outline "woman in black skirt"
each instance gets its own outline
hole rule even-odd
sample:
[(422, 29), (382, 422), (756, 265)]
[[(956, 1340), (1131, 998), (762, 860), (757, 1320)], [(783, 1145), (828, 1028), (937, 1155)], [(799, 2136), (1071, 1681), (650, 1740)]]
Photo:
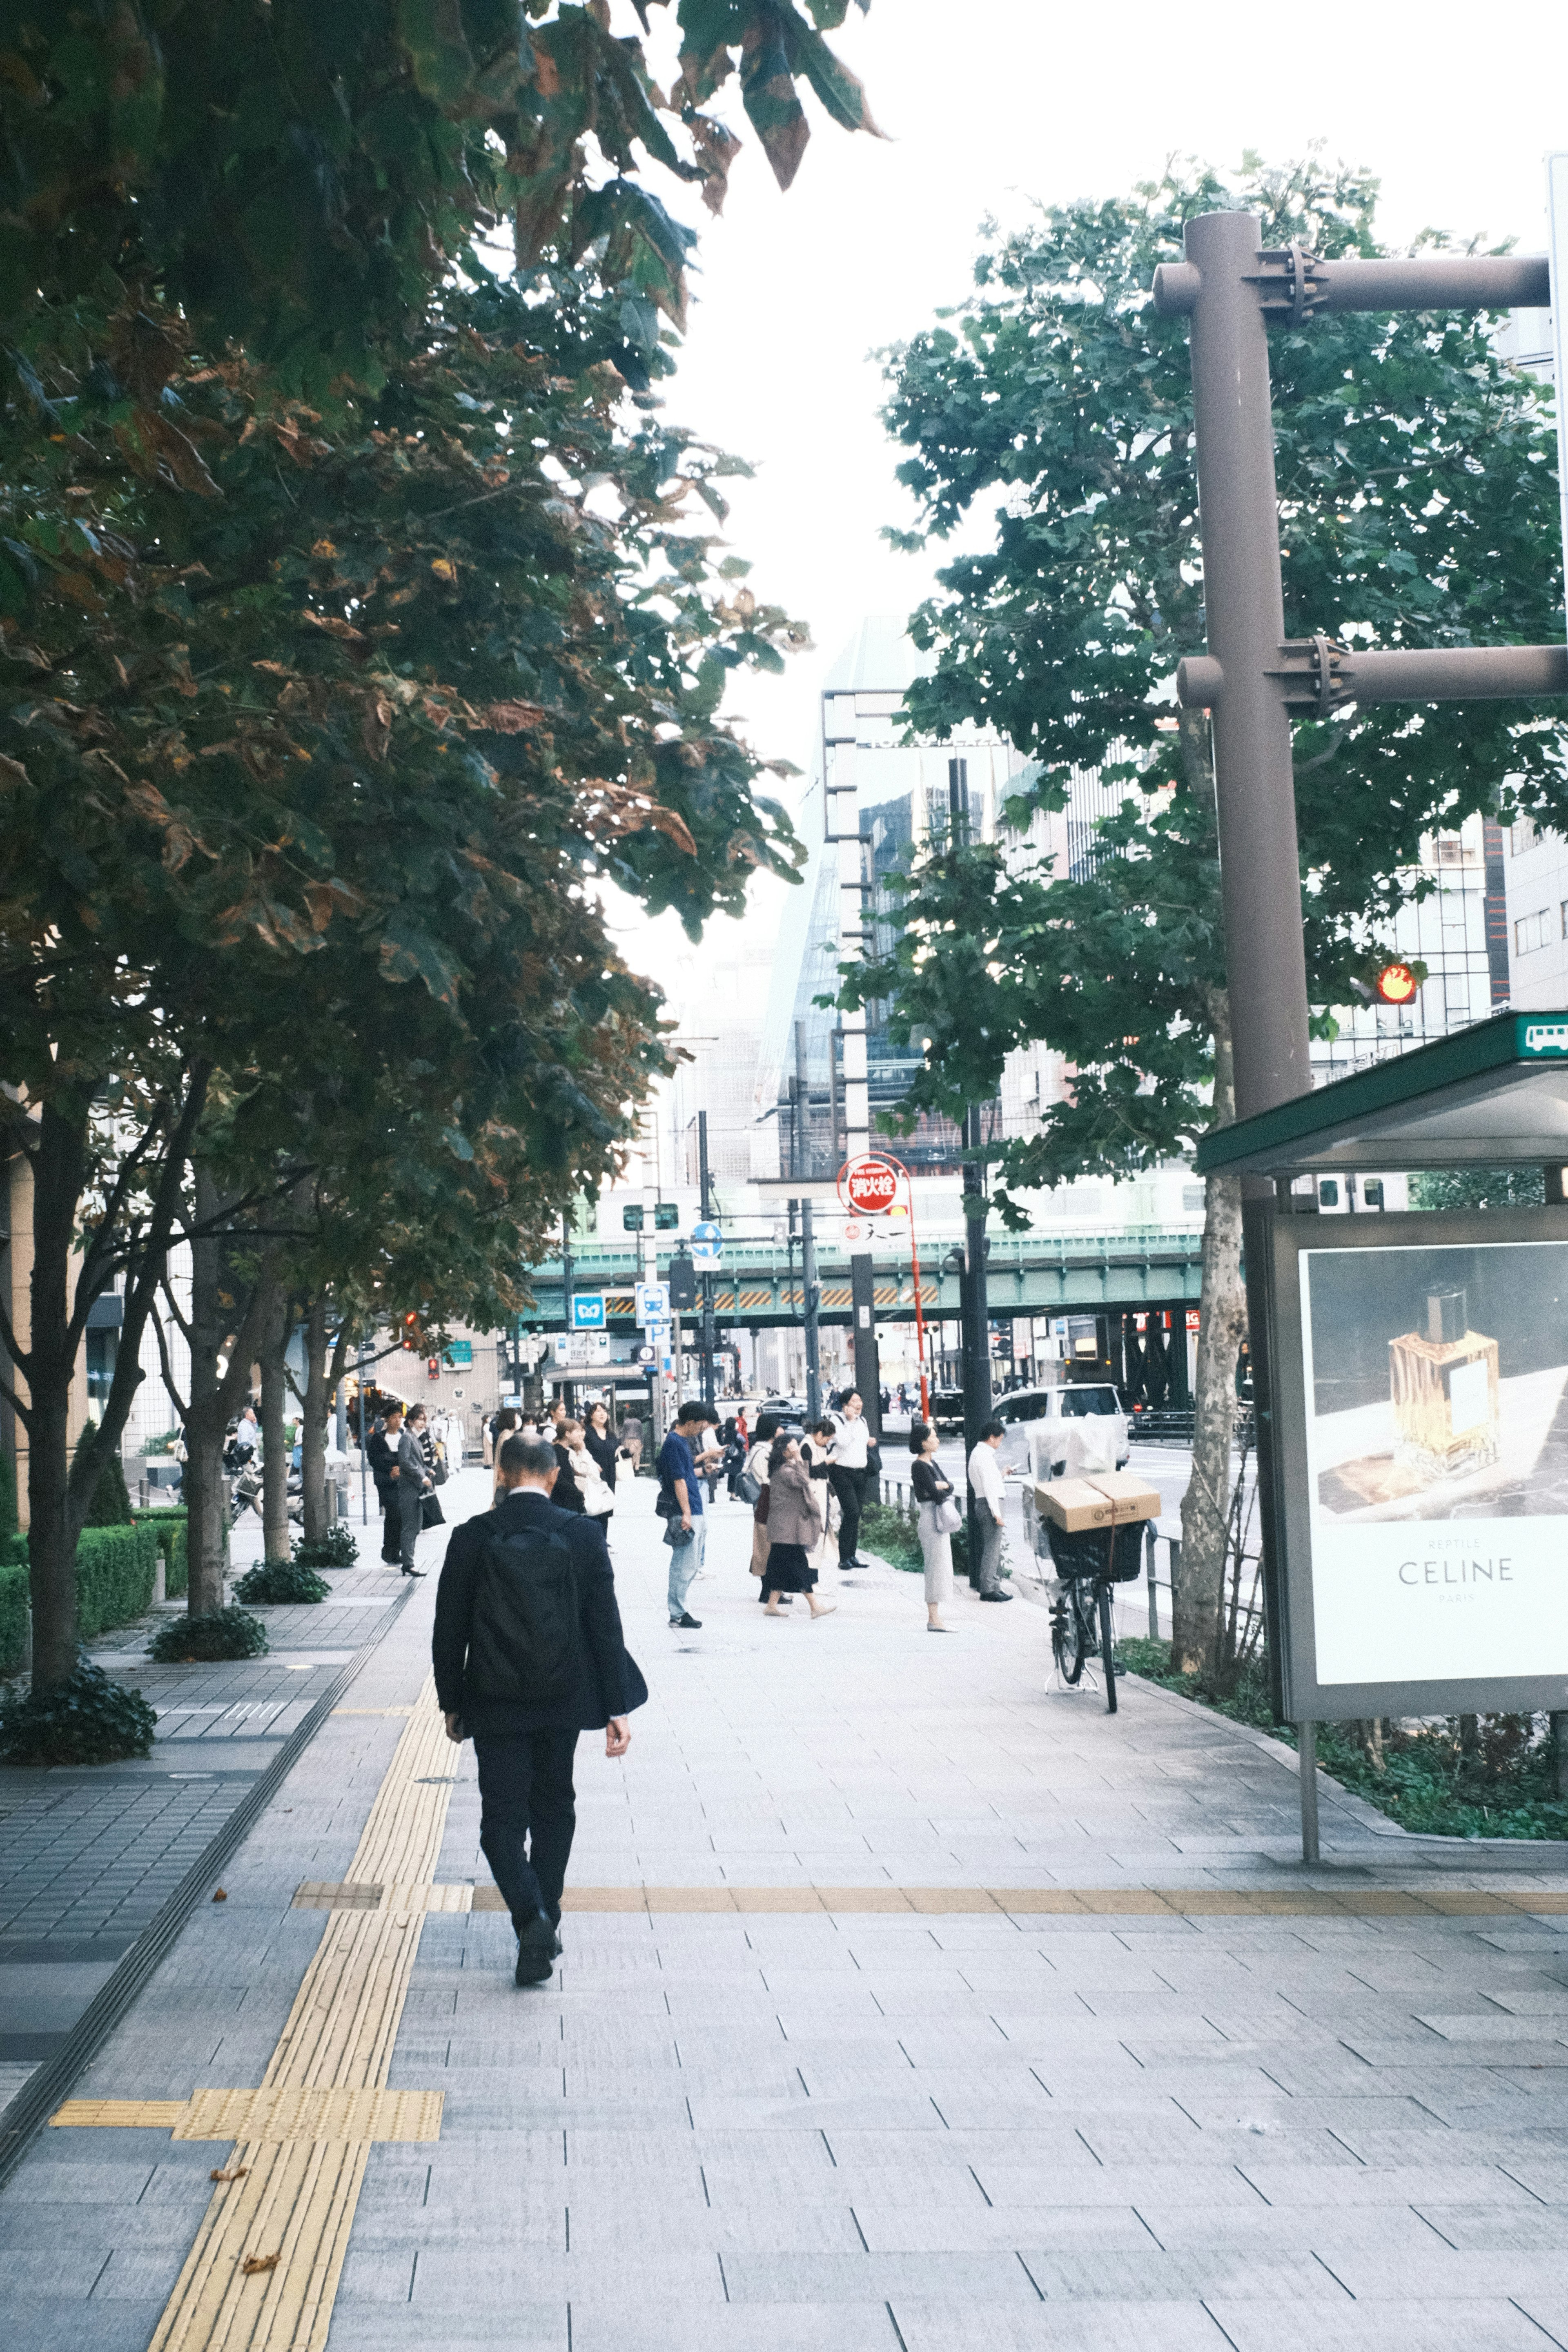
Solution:
[(816, 1594), (816, 1575), (809, 1556), (820, 1538), (823, 1525), (815, 1500), (814, 1484), (794, 1437), (783, 1436), (775, 1441), (769, 1457), (769, 1549), (763, 1583), (766, 1614), (781, 1617), (777, 1598), (780, 1591), (805, 1594), (813, 1619), (833, 1612), (836, 1604), (820, 1602)]

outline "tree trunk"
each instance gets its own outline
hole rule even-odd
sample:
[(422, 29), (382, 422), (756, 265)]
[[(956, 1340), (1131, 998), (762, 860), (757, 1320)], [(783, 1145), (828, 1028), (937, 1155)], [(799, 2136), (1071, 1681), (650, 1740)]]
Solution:
[(1568, 1711), (1552, 1711), (1549, 1718), (1554, 1772), (1554, 1787), (1559, 1797), (1568, 1797)]
[(327, 1531), (326, 1484), (326, 1423), (329, 1406), (327, 1315), (325, 1298), (318, 1296), (310, 1304), (305, 1325), (306, 1381), (302, 1410), (302, 1464), (303, 1535), (309, 1543), (323, 1541)]
[(71, 1244), (87, 1174), (86, 1129), (65, 1121), (46, 1106), (41, 1116), (37, 1154), (33, 1164), (32, 1219), (34, 1256), (30, 1280), (30, 1332), (26, 1355), (28, 1461), (28, 1550), (35, 1689), (47, 1689), (67, 1681), (76, 1669), (79, 1638), (75, 1554), (86, 1501), (73, 1513), (69, 1493), (68, 1406), (75, 1350), (69, 1346), (68, 1296)]
[[(1226, 1545), (1232, 1486), (1232, 1453), (1237, 1407), (1235, 1372), (1247, 1325), (1243, 1268), (1240, 1180), (1213, 1175), (1206, 1180), (1192, 1476), (1182, 1504), (1182, 1570), (1173, 1604), (1173, 1662), (1180, 1670), (1214, 1670), (1218, 1663), (1225, 1595)], [(1215, 1042), (1215, 1108), (1218, 1126), (1234, 1121), (1234, 1097), (1227, 999), (1216, 990), (1209, 999)]]
[(288, 1515), (288, 1485), (290, 1465), (286, 1429), (287, 1379), (286, 1354), (291, 1322), (291, 1303), (282, 1285), (268, 1283), (258, 1356), (261, 1384), (260, 1423), (263, 1456), (263, 1554), (268, 1562), (286, 1562), (289, 1555), (289, 1524)]
[[(223, 1243), (216, 1234), (193, 1241), (190, 1342), (190, 1395), (184, 1421), (187, 1453), (184, 1484), (190, 1512), (188, 1529), (188, 1611), (195, 1616), (223, 1606), (225, 1549), (222, 1459), (227, 1420), (239, 1386), (233, 1361), (220, 1372), (220, 1358), (233, 1324), (233, 1302), (226, 1286)], [(215, 1183), (205, 1169), (198, 1165), (195, 1178), (195, 1223), (205, 1226), (218, 1217), (221, 1206)]]

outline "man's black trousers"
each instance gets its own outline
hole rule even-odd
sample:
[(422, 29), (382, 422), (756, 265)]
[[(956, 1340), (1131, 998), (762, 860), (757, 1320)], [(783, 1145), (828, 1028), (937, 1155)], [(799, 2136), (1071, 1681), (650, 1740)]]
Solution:
[(378, 1487), (378, 1496), (383, 1515), (381, 1558), (384, 1565), (398, 1565), (400, 1560), (401, 1517), (398, 1487), (396, 1483), (389, 1482), (384, 1487)]
[(859, 1470), (835, 1465), (830, 1467), (830, 1482), (840, 1507), (841, 1519), (837, 1540), (839, 1564), (845, 1567), (857, 1557), (858, 1553), (866, 1474)]
[(573, 1768), (578, 1734), (574, 1730), (541, 1729), (517, 1737), (475, 1738), (481, 1805), (480, 1845), (519, 1934), (542, 1908), (559, 1924), (562, 1893), (575, 1828)]

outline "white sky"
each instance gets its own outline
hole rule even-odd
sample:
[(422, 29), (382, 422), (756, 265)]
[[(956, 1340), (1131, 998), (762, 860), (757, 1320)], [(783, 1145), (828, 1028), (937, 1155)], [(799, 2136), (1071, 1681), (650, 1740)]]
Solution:
[[(1543, 154), (1568, 146), (1568, 8), (1563, 0), (1520, 0), (1500, 13), (1404, 0), (1364, 0), (1350, 12), (1264, 11), (1222, 0), (1183, 10), (1142, 0), (1093, 8), (1030, 0), (879, 0), (830, 37), (864, 82), (885, 141), (844, 133), (812, 110), (813, 136), (793, 189), (781, 195), (730, 82), (721, 110), (745, 141), (718, 222), (684, 189), (668, 191), (673, 210), (702, 231), (689, 332), (678, 373), (664, 389), (668, 415), (756, 465), (757, 480), (731, 484), (731, 546), (754, 564), (750, 586), (810, 623), (817, 651), (796, 656), (784, 681), (747, 684), (733, 699), (760, 751), (807, 765), (820, 672), (866, 613), (911, 610), (942, 559), (894, 555), (879, 539), (882, 527), (911, 519), (878, 414), (882, 387), (872, 351), (917, 331), (967, 290), (978, 225), (988, 213), (1015, 218), (1029, 201), (1119, 194), (1183, 152), (1229, 168), (1250, 148), (1274, 164), (1295, 159), (1312, 142), (1381, 177), (1383, 235), (1396, 242), (1428, 226), (1545, 249)], [(626, 945), (658, 977), (663, 926), (637, 927)]]

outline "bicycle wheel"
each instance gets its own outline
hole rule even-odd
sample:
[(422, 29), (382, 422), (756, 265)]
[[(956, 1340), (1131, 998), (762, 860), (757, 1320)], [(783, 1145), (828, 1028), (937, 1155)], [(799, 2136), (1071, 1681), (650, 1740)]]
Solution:
[(1065, 1615), (1061, 1671), (1066, 1681), (1074, 1686), (1080, 1681), (1083, 1670), (1099, 1644), (1093, 1616), (1092, 1586), (1079, 1578), (1069, 1583)]
[(1068, 1631), (1069, 1613), (1068, 1590), (1059, 1588), (1052, 1605), (1050, 1624), (1054, 1667), (1059, 1678), (1068, 1679)]
[(1103, 1662), (1108, 1712), (1114, 1713), (1118, 1710), (1115, 1667), (1113, 1659), (1114, 1635), (1111, 1589), (1108, 1582), (1097, 1582), (1101, 1654)]

